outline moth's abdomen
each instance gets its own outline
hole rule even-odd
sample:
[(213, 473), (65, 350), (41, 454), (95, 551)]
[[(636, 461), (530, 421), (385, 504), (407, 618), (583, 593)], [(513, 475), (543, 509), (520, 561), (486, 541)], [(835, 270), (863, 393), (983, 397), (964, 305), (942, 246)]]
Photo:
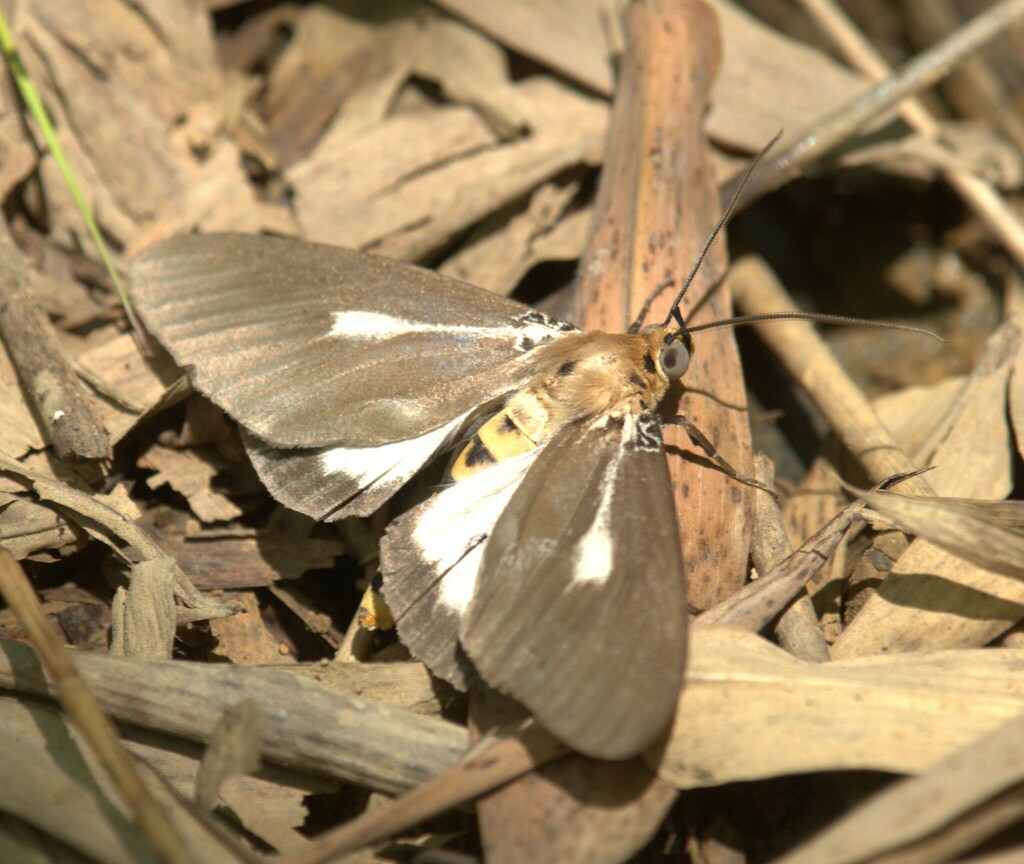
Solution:
[(492, 417), (478, 429), (453, 462), (448, 472), (448, 479), (455, 482), (461, 481), (487, 467), (535, 448), (536, 444), (517, 424), (506, 408)]

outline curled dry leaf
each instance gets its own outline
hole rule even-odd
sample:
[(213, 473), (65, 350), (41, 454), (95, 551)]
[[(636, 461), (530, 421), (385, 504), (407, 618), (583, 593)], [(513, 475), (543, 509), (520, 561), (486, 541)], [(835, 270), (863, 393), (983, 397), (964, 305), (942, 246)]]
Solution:
[(251, 773), (259, 767), (260, 744), (264, 732), (266, 717), (263, 708), (253, 700), (241, 700), (227, 708), (215, 726), (196, 780), (195, 798), (198, 805), (205, 810), (210, 810), (215, 805), (219, 787), (225, 780), (233, 775)]
[(119, 588), (112, 604), (111, 654), (145, 659), (170, 659), (173, 646), (176, 617), (174, 599), (174, 585), (177, 567), (172, 558), (162, 558), (138, 563), (132, 567), (128, 588)]
[(991, 571), (1019, 580), (1024, 578), (1024, 501), (987, 501), (952, 498), (930, 498), (906, 496), (891, 492), (869, 492), (860, 490), (856, 493), (876, 511), (905, 531), (926, 539), (956, 556)]

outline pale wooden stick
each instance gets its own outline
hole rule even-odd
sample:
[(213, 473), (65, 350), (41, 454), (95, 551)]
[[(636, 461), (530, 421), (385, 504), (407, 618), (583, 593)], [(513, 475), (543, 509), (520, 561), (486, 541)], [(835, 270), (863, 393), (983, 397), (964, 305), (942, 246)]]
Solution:
[(0, 217), (0, 332), (22, 383), (23, 392), (31, 402), (59, 458), (70, 461), (109, 459), (112, 454), (109, 437), (93, 414), (84, 389), (59, 344), (51, 323), (36, 299), (22, 261), (4, 220)]
[[(810, 596), (804, 591), (780, 617), (775, 630), (781, 646), (800, 659), (810, 662), (827, 662), (829, 658), (828, 646)], [(755, 495), (755, 527), (751, 548), (751, 558), (762, 577), (793, 552), (782, 519), (782, 515), (777, 500), (769, 494)], [(754, 458), (758, 481), (768, 486), (774, 484), (774, 467), (766, 457), (759, 455)]]
[(132, 758), (121, 744), (117, 730), (101, 709), (95, 697), (78, 674), (67, 650), (54, 633), (24, 572), (11, 553), (0, 546), (0, 592), (26, 632), (54, 686), (59, 701), (105, 768), (125, 803), (134, 814), (140, 830), (158, 857), (169, 864), (189, 864), (191, 858), (177, 832), (145, 786)]

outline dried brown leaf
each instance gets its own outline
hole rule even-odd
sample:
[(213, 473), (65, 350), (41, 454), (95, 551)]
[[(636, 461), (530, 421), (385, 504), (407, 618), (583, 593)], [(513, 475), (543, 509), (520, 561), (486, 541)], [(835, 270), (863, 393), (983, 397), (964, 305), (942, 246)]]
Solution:
[(20, 458), (32, 450), (41, 450), (47, 446), (31, 410), (24, 399), (21, 387), (16, 384), (0, 384), (0, 451), (13, 458)]
[(373, 3), (355, 1), (302, 7), (291, 26), (293, 35), (268, 75), (265, 108), (270, 137), (282, 165), (289, 166), (311, 150), (330, 124), (328, 135), (350, 134), (382, 118), (400, 84), (409, 74), (421, 42), (417, 14), (423, 7), (415, 0), (379, 0)]
[(554, 0), (539, 0), (511, 5), (498, 0), (437, 0), (437, 5), (477, 27), (512, 49), (536, 60), (600, 93), (611, 94), (613, 76), (607, 28), (616, 28), (622, 4), (603, 0), (582, 0), (569, 4)]
[[(89, 4), (58, 0), (32, 4), (22, 22), (23, 58), (36, 85), (44, 89), (47, 106), (55, 115), (57, 132), (87, 199), (93, 202), (99, 222), (116, 237), (127, 241), (139, 224), (158, 213), (164, 201), (182, 188), (181, 164), (167, 133), (171, 126), (199, 102), (219, 103), (223, 87), (215, 60), (210, 21), (202, 7), (186, 4), (153, 4), (145, 11), (121, 0), (97, 0)], [(51, 158), (44, 157), (41, 166), (48, 218), (56, 233), (70, 232), (84, 240), (89, 235)]]
[[(0, 807), (93, 860), (121, 864), (135, 864), (157, 860), (134, 822), (123, 815), (123, 804), (105, 780), (88, 748), (83, 745), (78, 731), (63, 716), (48, 706), (21, 702), (9, 696), (0, 699), (0, 716), (5, 738), (4, 759), (0, 760)], [(149, 789), (178, 830), (193, 863), (221, 864), (244, 860), (218, 835), (213, 833), (142, 764), (138, 763)]]
[(566, 208), (578, 190), (578, 183), (565, 186), (545, 184), (534, 192), (526, 209), (495, 230), (493, 225), (486, 223), (479, 239), (469, 238), (457, 253), (446, 259), (439, 272), (504, 295), (510, 295), (527, 271), (541, 261), (556, 260), (569, 261), (579, 256), (584, 246), (592, 214), (588, 211), (566, 215)]
[(164, 533), (159, 535), (161, 545), (190, 575), (195, 585), (202, 590), (234, 590), (269, 586), (279, 579), (295, 579), (310, 570), (325, 569), (333, 566), (335, 559), (345, 551), (344, 545), (337, 540), (314, 537), (302, 539), (284, 536), (274, 532), (267, 532), (254, 536), (223, 536), (201, 533), (184, 538), (176, 534)]
[(102, 395), (93, 399), (94, 409), (116, 443), (137, 423), (141, 414), (156, 405), (181, 374), (167, 354), (162, 351), (150, 358), (143, 356), (135, 339), (128, 333), (118, 333), (112, 328), (93, 335), (87, 348), (75, 358), (90, 384)]
[(82, 541), (81, 536), (54, 510), (26, 498), (6, 493), (0, 493), (0, 543), (18, 559), (22, 560), (44, 550), (62, 550), (66, 552), (78, 546)]
[(232, 231), (251, 233), (268, 230), (287, 235), (296, 234), (296, 227), (289, 211), (282, 207), (261, 201), (243, 169), (241, 152), (233, 142), (218, 139), (210, 155), (198, 168), (189, 170), (181, 188), (163, 196), (151, 221), (133, 237), (126, 251), (131, 256), (146, 246), (179, 233), (189, 233), (197, 229), (209, 232)]
[(184, 451), (153, 444), (138, 461), (139, 466), (158, 472), (146, 480), (147, 487), (155, 489), (166, 484), (186, 498), (191, 509), (199, 519), (205, 522), (229, 521), (242, 515), (242, 510), (225, 495), (213, 490), (210, 485), (212, 480), (225, 466), (224, 460), (209, 449)]
[(281, 644), (268, 629), (261, 616), (259, 600), (252, 591), (231, 593), (231, 597), (244, 609), (239, 615), (210, 622), (211, 635), (217, 640), (212, 653), (218, 658), (240, 665), (294, 663), (293, 658), (281, 650)]
[[(197, 741), (206, 740), (225, 707), (242, 698), (251, 698), (266, 708), (268, 721), (261, 751), (264, 758), (299, 770), (352, 782), (390, 793), (406, 790), (454, 766), (469, 743), (465, 730), (449, 722), (339, 693), (290, 673), (287, 667), (261, 668), (181, 662), (145, 662), (80, 651), (74, 656), (77, 670), (109, 716), (125, 723)], [(50, 692), (33, 652), (22, 644), (0, 639), (0, 686), (42, 696)]]
[[(833, 647), (833, 657), (837, 659), (881, 652), (908, 651), (944, 647), (972, 647), (986, 644), (1024, 616), (1024, 585), (965, 562), (920, 538), (904, 552), (877, 593), (873, 595)], [(948, 420), (940, 426), (941, 437), (921, 459), (938, 467), (927, 475), (936, 491), (949, 497), (1002, 498), (1012, 487), (1012, 447), (1006, 413), (1007, 383), (1020, 346), (1020, 329), (1010, 320), (991, 338), (987, 351), (949, 411)]]
[[(650, 840), (679, 794), (676, 789), (656, 776), (638, 757), (620, 762), (605, 762), (573, 754), (525, 775), (478, 800), (477, 807), (483, 851), (488, 864), (515, 864), (526, 861), (557, 861), (561, 864), (615, 864), (630, 858)], [(475, 732), (522, 721), (528, 715), (521, 706), (483, 687), (470, 693), (470, 725)]]
[[(263, 767), (258, 776), (235, 775), (225, 779), (219, 788), (218, 804), (229, 809), (246, 830), (282, 853), (297, 852), (306, 847), (310, 841), (300, 830), (310, 814), (304, 800), (311, 793), (330, 793), (337, 790), (337, 784), (329, 780)], [(200, 763), (201, 752), (199, 746), (180, 741), (174, 741), (174, 749), (167, 749), (168, 739), (134, 730), (131, 738), (124, 741), (126, 748), (143, 759), (185, 799), (192, 798)]]
[(714, 140), (733, 148), (756, 152), (781, 129), (794, 130), (805, 128), (870, 87), (869, 79), (841, 65), (827, 55), (765, 25), (734, 3), (723, 0), (712, 0), (711, 4), (720, 18), (724, 41), (722, 69), (715, 87), (707, 129)]
[(448, 243), (457, 233), (510, 201), (521, 197), (561, 170), (592, 160), (604, 137), (607, 107), (549, 79), (534, 78), (515, 85), (529, 118), (531, 136), (500, 144), (476, 113), (468, 109), (449, 106), (393, 117), (355, 139), (342, 141), (328, 152), (324, 144), (288, 174), (296, 192), (296, 211), (306, 238), (371, 249), (389, 257), (415, 259)]
[(415, 59), (415, 73), (437, 83), (451, 102), (473, 106), (486, 120), (500, 140), (509, 140), (524, 130), (529, 123), (525, 107), (520, 105), (520, 91), (510, 83), (507, 58), (500, 46), (478, 32), (453, 19), (437, 18), (430, 22), (421, 42), (421, 48)]
[(690, 663), (673, 730), (662, 752), (650, 751), (646, 759), (661, 775), (683, 789), (811, 771), (869, 769), (906, 773), (922, 772), (1021, 713), (1024, 703), (1024, 652), (1009, 650), (968, 650), (879, 657), (823, 664), (803, 663), (755, 635), (725, 628), (694, 628)]

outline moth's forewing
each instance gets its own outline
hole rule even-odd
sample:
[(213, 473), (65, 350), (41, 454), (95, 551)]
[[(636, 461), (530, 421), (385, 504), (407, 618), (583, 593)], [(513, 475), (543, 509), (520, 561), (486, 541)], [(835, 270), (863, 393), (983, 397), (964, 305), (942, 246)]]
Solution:
[(464, 648), (486, 682), (522, 701), (551, 732), (584, 754), (607, 759), (622, 759), (640, 752), (671, 722), (684, 669), (687, 607), (671, 493), (657, 416), (649, 413), (567, 426), (541, 451), (497, 521), (484, 550), (479, 576), (461, 636)]
[(381, 545), (381, 567), (385, 593), (403, 643), (437, 675), (464, 691), (468, 684), (466, 661), (457, 638), (473, 593), (485, 543), (496, 521), (538, 454), (533, 450), (492, 465), (443, 490), (391, 523)]
[(132, 294), (142, 319), (180, 365), (192, 367), (192, 383), (254, 434), (275, 447), (376, 446), (418, 437), (513, 389), (529, 376), (528, 350), (571, 329), (511, 300), (410, 265), (338, 248), (261, 235), (181, 235), (144, 251), (131, 265)]

